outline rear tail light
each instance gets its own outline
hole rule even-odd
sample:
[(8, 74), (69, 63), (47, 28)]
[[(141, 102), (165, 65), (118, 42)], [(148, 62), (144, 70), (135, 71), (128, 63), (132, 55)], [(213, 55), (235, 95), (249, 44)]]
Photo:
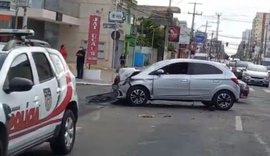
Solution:
[(231, 78), (231, 79), (235, 84), (239, 85), (238, 79), (236, 78)]

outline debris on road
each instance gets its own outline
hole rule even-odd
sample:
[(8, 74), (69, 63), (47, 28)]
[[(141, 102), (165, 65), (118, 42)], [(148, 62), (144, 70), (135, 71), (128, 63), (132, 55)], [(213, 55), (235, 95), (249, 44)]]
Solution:
[(111, 93), (106, 93), (97, 95), (91, 96), (86, 97), (87, 104), (91, 104), (96, 103), (94, 104), (106, 103), (113, 102), (115, 101), (117, 97), (117, 93), (115, 92), (109, 92)]
[(140, 114), (139, 116), (138, 114), (138, 117), (143, 118), (155, 118), (155, 115), (144, 114)]

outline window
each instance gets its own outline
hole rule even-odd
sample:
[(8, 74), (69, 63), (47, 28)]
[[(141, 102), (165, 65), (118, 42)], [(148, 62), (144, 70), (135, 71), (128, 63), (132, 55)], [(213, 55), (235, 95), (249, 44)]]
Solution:
[(99, 42), (99, 47), (98, 58), (100, 59), (104, 59), (105, 57), (105, 43), (103, 42)]
[(41, 53), (33, 53), (32, 55), (35, 62), (35, 63), (37, 70), (39, 78), (39, 81), (42, 82), (46, 81), (53, 78), (54, 76), (54, 74), (53, 74), (51, 66), (45, 54)]
[(6, 78), (4, 86), (5, 89), (8, 89), (9, 83), (12, 79), (16, 77), (23, 78), (33, 81), (33, 76), (31, 66), (28, 58), (26, 54), (23, 54), (16, 57), (11, 65)]
[(208, 64), (198, 63), (191, 63), (190, 66), (191, 67), (190, 70), (191, 75), (200, 75), (215, 74), (222, 74), (223, 72), (219, 69), (213, 66)]
[(188, 63), (173, 63), (175, 64), (171, 64), (166, 66), (162, 68), (165, 72), (167, 74), (187, 74), (188, 68)]
[(62, 72), (66, 71), (65, 70), (64, 66), (62, 62), (58, 56), (54, 54), (52, 54), (50, 55), (53, 63), (56, 69), (56, 73), (59, 74)]

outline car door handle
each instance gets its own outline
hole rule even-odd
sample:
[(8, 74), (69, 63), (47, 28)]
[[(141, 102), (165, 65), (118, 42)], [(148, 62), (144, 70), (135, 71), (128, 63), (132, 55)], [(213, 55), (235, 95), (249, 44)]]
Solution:
[(38, 96), (35, 96), (33, 103), (34, 101), (34, 105), (39, 106), (40, 106), (40, 100)]
[(187, 79), (183, 79), (183, 80), (180, 81), (182, 82), (188, 82), (188, 80)]
[(56, 93), (59, 94), (61, 93), (61, 89), (59, 88), (58, 87)]

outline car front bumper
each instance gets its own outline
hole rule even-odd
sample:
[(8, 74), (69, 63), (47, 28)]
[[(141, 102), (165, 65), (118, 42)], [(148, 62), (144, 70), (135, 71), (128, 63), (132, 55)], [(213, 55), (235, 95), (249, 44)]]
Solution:
[(244, 81), (249, 84), (262, 85), (268, 85), (269, 84), (269, 80), (268, 80), (264, 78), (259, 78), (261, 79), (249, 77), (244, 77)]

